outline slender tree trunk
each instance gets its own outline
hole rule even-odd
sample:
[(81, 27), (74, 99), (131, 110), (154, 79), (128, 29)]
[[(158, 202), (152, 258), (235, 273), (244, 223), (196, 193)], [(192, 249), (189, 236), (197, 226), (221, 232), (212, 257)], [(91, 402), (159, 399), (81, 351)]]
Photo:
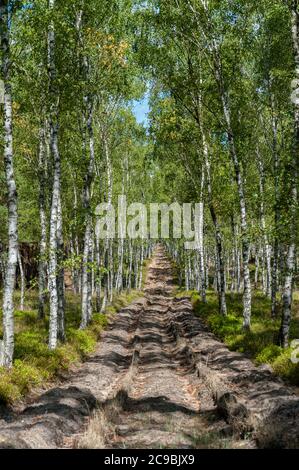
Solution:
[(129, 240), (129, 261), (128, 270), (127, 285), (127, 289), (130, 290), (131, 288), (132, 269), (133, 257), (133, 252), (132, 243), (130, 239)]
[(113, 246), (113, 240), (109, 240), (109, 273), (108, 271), (109, 277), (109, 302), (111, 303), (113, 299), (113, 285), (114, 273)]
[(82, 310), (81, 329), (86, 328), (92, 317), (92, 298), (91, 293), (92, 289), (91, 262), (92, 255), (91, 251), (92, 239), (92, 224), (91, 205), (90, 201), (91, 195), (91, 187), (94, 175), (94, 168), (95, 160), (94, 145), (93, 122), (93, 104), (89, 96), (87, 103), (88, 103), (88, 113), (87, 126), (89, 142), (89, 160), (88, 169), (85, 178), (85, 182), (83, 194), (83, 205), (85, 212), (85, 227), (84, 246), (83, 257), (82, 280)]
[[(82, 308), (80, 329), (85, 329), (92, 319), (92, 304), (93, 278), (92, 274), (93, 240), (91, 205), (91, 189), (94, 176), (95, 160), (94, 141), (93, 122), (94, 98), (89, 94), (85, 93), (83, 98), (82, 141), (83, 157), (87, 163), (83, 192), (83, 205), (85, 221), (85, 228), (83, 250), (82, 281)], [(82, 33), (83, 13), (83, 8), (77, 13), (76, 23), (76, 27), (78, 35), (78, 41), (81, 48), (84, 46)], [(80, 65), (84, 82), (87, 82), (89, 77), (89, 65), (87, 56), (83, 55), (80, 59)], [(86, 156), (87, 150), (87, 139), (89, 144), (88, 157)]]
[(264, 195), (265, 181), (265, 175), (263, 163), (261, 157), (257, 149), (257, 158), (259, 173), (260, 198), (260, 213), (261, 227), (263, 236), (264, 246), (265, 259), (266, 263), (266, 294), (270, 299), (272, 291), (271, 286), (271, 247), (269, 243), (267, 234), (266, 230), (265, 209), (265, 205), (264, 201), (265, 197)]
[[(124, 222), (122, 219), (119, 227), (118, 242), (118, 268), (116, 282), (116, 291), (119, 292), (123, 289), (123, 275), (124, 253), (124, 241), (126, 228), (124, 226)], [(122, 169), (122, 195), (126, 194), (125, 193), (127, 188), (125, 183), (126, 183), (128, 168), (128, 152), (126, 154), (125, 162)]]
[(89, 285), (89, 270), (91, 269), (90, 262), (90, 239), (92, 234), (91, 227), (91, 222), (89, 219), (85, 227), (84, 244), (83, 256), (82, 279), (82, 313), (80, 329), (85, 329), (88, 325), (90, 316), (91, 304), (90, 306)]
[(64, 245), (62, 228), (62, 215), (61, 198), (59, 194), (58, 204), (57, 221), (57, 260), (58, 264), (57, 269), (57, 283), (58, 305), (58, 329), (57, 336), (60, 342), (65, 342), (65, 295), (64, 272), (63, 262), (64, 260)]
[[(113, 278), (114, 274), (113, 269), (113, 241), (107, 238), (106, 243), (106, 262), (105, 266), (107, 270), (105, 277), (105, 301), (109, 300), (111, 303), (113, 298)], [(113, 188), (113, 183), (112, 164), (109, 149), (107, 130), (104, 124), (103, 126), (102, 131), (102, 137), (104, 153), (106, 162), (107, 176), (107, 202), (109, 206), (112, 206)]]
[(266, 266), (265, 257), (265, 250), (263, 249), (262, 248), (260, 254), (262, 258), (262, 264), (261, 262), (262, 270), (262, 277), (261, 275), (262, 281), (262, 290), (265, 295), (266, 295), (267, 291), (267, 275), (265, 267)]
[(1, 242), (0, 243), (0, 269), (2, 281), (3, 285), (4, 285), (6, 273), (6, 263), (7, 265), (6, 256), (6, 252), (4, 252), (4, 248)]
[(210, 161), (208, 149), (208, 145), (204, 133), (203, 134), (203, 145), (207, 177), (208, 196), (209, 202), (209, 207), (212, 220), (214, 225), (215, 231), (215, 236), (217, 256), (217, 262), (215, 267), (219, 273), (218, 297), (219, 299), (219, 310), (222, 315), (226, 315), (227, 314), (225, 283), (225, 267), (223, 253), (223, 246), (222, 235), (219, 224), (216, 212), (213, 204), (212, 193), (211, 176), (210, 165)]
[(189, 291), (190, 289), (189, 272), (189, 267), (188, 262), (189, 264), (189, 260), (188, 257), (185, 261), (185, 287), (186, 291)]
[(206, 289), (208, 290), (210, 285), (209, 282), (209, 267), (210, 269), (209, 256), (207, 250), (204, 251), (206, 251), (205, 254), (205, 263), (206, 267), (205, 271), (206, 275)]
[(298, 9), (299, 5), (297, 0), (293, 0), (291, 12), (292, 16), (292, 31), (293, 45), (295, 60), (295, 71), (296, 79), (293, 83), (295, 100), (293, 98), (294, 108), (294, 135), (292, 155), (289, 171), (291, 195), (290, 202), (290, 239), (287, 252), (285, 273), (282, 300), (282, 316), (280, 332), (280, 342), (285, 349), (289, 346), (289, 337), (291, 317), (293, 290), (293, 279), (296, 255), (296, 241), (298, 198), (298, 164), (299, 142), (299, 11)]
[(49, 336), (49, 349), (55, 349), (57, 345), (58, 331), (58, 300), (57, 277), (58, 272), (57, 253), (57, 239), (58, 217), (58, 211), (60, 195), (60, 157), (58, 147), (58, 126), (51, 123), (50, 125), (51, 129), (51, 150), (54, 157), (54, 177), (51, 208), (50, 223), (49, 252), (49, 273), (48, 271), (49, 285), (50, 311)]
[(231, 269), (231, 280), (230, 291), (231, 293), (235, 292), (236, 288), (236, 267), (235, 269), (236, 264), (236, 260), (234, 246), (232, 250)]
[[(49, 91), (51, 103), (49, 128), (50, 126), (50, 147), (54, 162), (54, 171), (52, 195), (50, 222), (49, 252), (49, 266), (48, 270), (50, 307), (49, 336), (49, 348), (52, 350), (56, 348), (58, 336), (58, 321), (59, 301), (57, 283), (58, 266), (57, 263), (57, 233), (59, 221), (59, 210), (61, 171), (61, 164), (58, 143), (58, 134), (59, 130), (57, 102), (56, 81), (55, 50), (55, 33), (53, 20), (49, 24), (48, 39), (48, 59), (49, 81)], [(52, 13), (55, 5), (55, 0), (49, 0), (48, 4), (50, 12)]]
[(138, 282), (139, 276), (138, 278), (139, 272), (140, 252), (140, 250), (138, 246), (136, 248), (134, 259), (135, 257), (134, 270), (134, 287), (137, 291), (138, 287)]
[(241, 280), (242, 282), (241, 275), (241, 254), (239, 248), (237, 248), (237, 293), (241, 293)]
[(274, 105), (273, 100), (271, 100), (272, 114), (273, 149), (274, 178), (274, 194), (275, 192), (274, 214), (275, 222), (274, 220), (275, 229), (274, 236), (273, 259), (272, 271), (271, 294), (271, 312), (272, 318), (276, 318), (278, 306), (277, 303), (278, 281), (278, 273), (279, 251), (279, 233), (278, 235), (279, 227), (280, 212), (279, 209), (279, 157), (277, 149), (277, 120), (274, 114)]
[(95, 287), (96, 299), (96, 311), (100, 313), (101, 307), (101, 276), (102, 278), (101, 271), (101, 265), (100, 244), (100, 240), (96, 236), (95, 243), (95, 259), (97, 268), (96, 273)]
[(204, 252), (204, 204), (203, 199), (204, 179), (205, 181), (204, 174), (204, 164), (202, 168), (200, 199), (199, 210), (199, 260), (200, 282), (200, 294), (204, 303), (206, 303), (206, 294), (205, 275)]
[(140, 262), (140, 269), (139, 278), (138, 289), (141, 290), (142, 288), (143, 270), (144, 252), (144, 248), (143, 243), (141, 247)]
[(3, 131), (4, 145), (4, 162), (6, 182), (8, 197), (8, 254), (6, 266), (6, 271), (3, 294), (3, 341), (0, 348), (0, 365), (7, 367), (12, 367), (14, 348), (14, 309), (13, 296), (16, 280), (16, 271), (18, 251), (18, 225), (17, 202), (17, 192), (14, 174), (13, 134), (12, 95), (10, 76), (11, 61), (10, 56), (10, 42), (9, 27), (10, 23), (9, 14), (9, 1), (3, 0), (0, 4), (0, 34), (2, 58), (1, 77), (4, 83), (4, 127)]
[(78, 200), (76, 184), (75, 183), (73, 188), (74, 196), (74, 206), (73, 204), (74, 212), (74, 232), (72, 236), (71, 251), (72, 257), (75, 261), (74, 266), (72, 271), (73, 283), (74, 293), (81, 295), (81, 270), (79, 265), (80, 253), (79, 243), (77, 230), (78, 230), (77, 218), (78, 204)]
[(22, 259), (21, 256), (19, 249), (18, 251), (18, 263), (20, 274), (20, 285), (21, 283), (20, 290), (20, 310), (23, 311), (24, 311), (25, 292), (25, 282), (26, 284), (24, 272)]
[(123, 288), (123, 268), (124, 248), (124, 239), (120, 237), (119, 241), (118, 260), (118, 264), (119, 266), (117, 274), (116, 284), (116, 288), (117, 292), (120, 292)]
[(255, 253), (255, 279), (254, 286), (257, 291), (258, 288), (259, 277), (260, 263), (260, 255), (259, 250), (256, 246)]
[(45, 167), (46, 163), (45, 141), (46, 137), (45, 124), (40, 128), (39, 139), (39, 205), (40, 227), (39, 261), (38, 266), (38, 286), (39, 290), (38, 313), (38, 318), (42, 320), (45, 316), (45, 312), (44, 309), (46, 297), (47, 275), (46, 253), (47, 249), (47, 233), (46, 210), (46, 199), (45, 195), (46, 177)]

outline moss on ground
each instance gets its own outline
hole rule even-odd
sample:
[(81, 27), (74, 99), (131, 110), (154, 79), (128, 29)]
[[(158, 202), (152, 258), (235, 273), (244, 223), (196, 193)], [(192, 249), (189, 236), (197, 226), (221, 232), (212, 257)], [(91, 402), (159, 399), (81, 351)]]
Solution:
[[(294, 385), (299, 385), (299, 364), (294, 364), (291, 360), (292, 348), (284, 349), (276, 345), (280, 323), (280, 318), (273, 320), (270, 314), (271, 309), (269, 299), (260, 292), (255, 292), (253, 296), (252, 309), (252, 326), (250, 332), (245, 332), (242, 328), (243, 319), (242, 314), (243, 309), (242, 296), (237, 294), (228, 294), (227, 299), (228, 315), (225, 317), (219, 315), (218, 310), (218, 299), (215, 293), (210, 290), (207, 294), (207, 304), (202, 303), (198, 292), (186, 292), (180, 291), (177, 296), (182, 297), (187, 295), (191, 297), (195, 313), (204, 321), (212, 332), (229, 347), (230, 350), (241, 352), (252, 358), (257, 365), (264, 363), (269, 364), (273, 369), (274, 373)], [(297, 292), (294, 297), (294, 309), (290, 335), (290, 340), (299, 338), (299, 297)]]
[[(36, 307), (37, 297), (35, 293), (30, 293), (26, 300), (26, 311), (15, 310), (15, 346), (14, 363), (11, 371), (0, 367), (0, 403), (11, 404), (24, 397), (34, 388), (42, 385), (54, 379), (60, 372), (68, 370), (72, 365), (77, 364), (94, 351), (102, 331), (108, 324), (107, 313), (116, 313), (142, 295), (140, 291), (132, 291), (127, 294), (123, 293), (115, 297), (111, 306), (107, 307), (105, 314), (95, 313), (92, 322), (86, 330), (79, 330), (81, 310), (80, 297), (67, 292), (66, 305), (66, 342), (62, 344), (54, 351), (50, 351), (47, 346), (48, 336), (48, 326), (49, 320), (47, 315), (45, 320), (38, 320)], [(3, 333), (0, 327), (0, 335)]]

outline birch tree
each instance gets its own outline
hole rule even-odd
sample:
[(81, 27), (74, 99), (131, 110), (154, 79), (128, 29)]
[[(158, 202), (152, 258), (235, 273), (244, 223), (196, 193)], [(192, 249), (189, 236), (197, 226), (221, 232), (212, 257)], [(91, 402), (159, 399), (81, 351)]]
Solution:
[(293, 293), (293, 278), (295, 266), (298, 205), (298, 177), (299, 133), (299, 5), (297, 0), (291, 1), (291, 14), (292, 34), (295, 68), (295, 78), (292, 83), (293, 89), (292, 100), (294, 107), (294, 134), (290, 160), (290, 170), (289, 174), (290, 182), (290, 222), (289, 235), (290, 239), (287, 251), (282, 300), (283, 305), (281, 326), (280, 331), (280, 341), (283, 347), (287, 348), (289, 344), (289, 339)]
[(48, 269), (49, 285), (50, 311), (49, 336), (49, 348), (53, 350), (57, 347), (58, 333), (59, 309), (59, 294), (62, 294), (61, 289), (58, 293), (57, 279), (58, 273), (57, 250), (58, 246), (58, 228), (61, 224), (60, 198), (61, 184), (61, 164), (58, 139), (59, 133), (58, 110), (57, 77), (57, 73), (55, 61), (55, 28), (54, 24), (55, 4), (55, 0), (49, 0), (48, 6), (51, 17), (48, 34), (48, 59), (50, 114), (49, 126), (50, 130), (50, 148), (54, 163), (54, 171), (50, 217), (49, 256), (49, 265)]

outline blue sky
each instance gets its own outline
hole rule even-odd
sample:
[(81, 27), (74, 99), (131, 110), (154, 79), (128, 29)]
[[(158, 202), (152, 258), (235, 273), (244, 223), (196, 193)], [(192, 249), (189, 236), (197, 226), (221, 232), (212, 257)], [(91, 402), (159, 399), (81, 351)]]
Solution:
[(139, 101), (133, 101), (133, 103), (132, 108), (138, 122), (139, 123), (144, 123), (146, 126), (148, 123), (148, 119), (147, 115), (149, 111), (149, 104), (148, 95), (145, 95), (143, 99)]

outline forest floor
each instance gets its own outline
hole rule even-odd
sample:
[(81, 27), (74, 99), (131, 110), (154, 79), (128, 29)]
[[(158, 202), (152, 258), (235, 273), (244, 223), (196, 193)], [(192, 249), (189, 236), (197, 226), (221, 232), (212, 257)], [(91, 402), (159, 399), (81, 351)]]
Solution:
[(144, 289), (144, 297), (134, 301), (115, 316), (102, 337), (95, 353), (60, 385), (40, 395), (14, 414), (2, 421), (0, 431), (0, 447), (29, 448), (241, 448), (269, 447), (299, 447), (299, 400), (293, 389), (285, 385), (282, 380), (274, 376), (268, 366), (256, 366), (241, 353), (231, 351), (211, 333), (200, 319), (195, 316), (189, 297), (179, 297), (175, 295), (173, 269), (162, 247), (158, 247), (149, 265), (147, 278)]

